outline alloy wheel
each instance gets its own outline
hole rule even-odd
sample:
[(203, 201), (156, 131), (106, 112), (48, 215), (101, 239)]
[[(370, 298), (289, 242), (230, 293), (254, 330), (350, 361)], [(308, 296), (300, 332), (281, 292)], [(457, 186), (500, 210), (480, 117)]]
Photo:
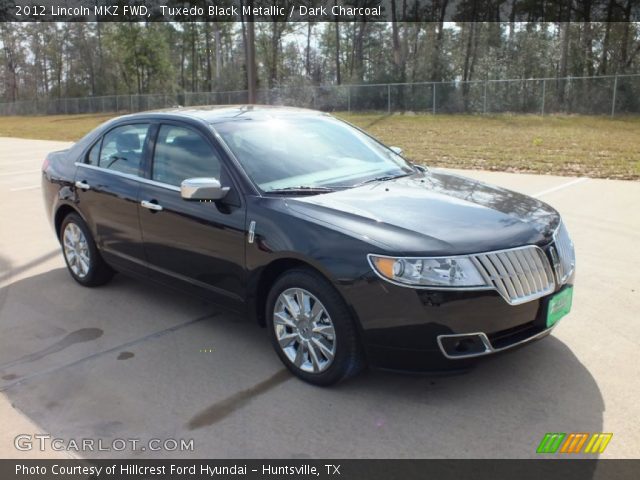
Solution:
[(84, 278), (88, 275), (90, 268), (90, 256), (88, 243), (84, 234), (77, 224), (71, 222), (66, 225), (63, 234), (63, 248), (65, 257), (72, 272), (79, 278)]
[(332, 363), (335, 357), (336, 349), (336, 337), (333, 323), (326, 309), (319, 299), (306, 290), (299, 288), (291, 288), (282, 292), (278, 297), (274, 308), (273, 319), (275, 334), (280, 348), (287, 357), (295, 366), (303, 371), (311, 373), (319, 373), (325, 371)]

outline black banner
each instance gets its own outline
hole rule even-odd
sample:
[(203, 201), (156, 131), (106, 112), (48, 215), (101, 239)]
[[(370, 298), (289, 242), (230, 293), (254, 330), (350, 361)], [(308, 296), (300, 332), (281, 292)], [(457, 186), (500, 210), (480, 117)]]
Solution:
[(201, 480), (214, 478), (227, 479), (261, 480), (275, 478), (334, 480), (341, 479), (385, 480), (389, 479), (416, 480), (420, 479), (449, 480), (469, 479), (476, 480), (500, 480), (504, 479), (531, 480), (636, 480), (640, 471), (640, 460), (559, 460), (546, 458), (538, 460), (0, 460), (0, 476), (1, 480), (29, 479), (48, 480), (52, 479), (67, 480), (102, 479), (106, 480), (179, 479)]
[(354, 21), (381, 22), (497, 22), (516, 21), (539, 22), (619, 22), (638, 21), (640, 17), (640, 0), (395, 0), (127, 0), (23, 0), (15, 2), (0, 0), (0, 21), (33, 22), (99, 21), (104, 22), (133, 22), (176, 21), (181, 22), (254, 21), (259, 22), (286, 21), (295, 22)]

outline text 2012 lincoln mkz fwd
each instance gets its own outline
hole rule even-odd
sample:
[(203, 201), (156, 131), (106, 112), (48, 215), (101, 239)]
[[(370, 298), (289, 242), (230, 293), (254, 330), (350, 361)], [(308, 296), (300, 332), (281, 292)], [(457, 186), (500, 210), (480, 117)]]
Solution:
[(475, 359), (519, 346), (547, 335), (571, 306), (575, 259), (573, 244), (557, 211), (537, 199), (459, 176), (414, 165), (402, 157), (399, 148), (386, 146), (355, 127), (324, 113), (299, 109), (241, 106), (218, 108), (183, 109), (121, 116), (95, 129), (68, 150), (48, 154), (43, 169), (43, 197), (71, 275), (81, 285), (92, 287), (106, 283), (116, 271), (143, 277), (200, 294), (219, 305), (243, 313), (266, 327), (279, 358), (298, 377), (316, 384), (330, 384), (353, 375), (367, 365), (398, 370), (425, 371), (467, 368)]

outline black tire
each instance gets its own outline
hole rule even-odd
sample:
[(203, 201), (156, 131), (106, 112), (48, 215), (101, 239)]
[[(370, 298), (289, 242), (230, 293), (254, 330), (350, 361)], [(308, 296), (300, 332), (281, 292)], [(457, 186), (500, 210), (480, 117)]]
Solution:
[[(103, 285), (110, 281), (115, 272), (110, 266), (106, 264), (98, 250), (92, 235), (88, 227), (82, 218), (77, 213), (70, 213), (64, 219), (61, 225), (59, 233), (59, 238), (67, 267), (69, 272), (74, 280), (85, 287), (95, 287)], [(79, 273), (75, 271), (68, 257), (65, 245), (64, 235), (68, 228), (73, 229), (75, 225), (82, 233), (86, 241), (86, 253), (89, 259), (87, 271)]]
[[(296, 376), (309, 383), (321, 386), (331, 385), (355, 375), (365, 368), (365, 361), (354, 320), (344, 300), (338, 291), (320, 274), (310, 269), (300, 268), (283, 273), (276, 281), (270, 291), (267, 299), (265, 316), (270, 337), (273, 347), (283, 363)], [(300, 368), (285, 354), (278, 341), (274, 320), (274, 312), (279, 296), (288, 289), (303, 289), (319, 300), (330, 318), (335, 334), (335, 354), (332, 361), (324, 370), (317, 372), (309, 372)]]

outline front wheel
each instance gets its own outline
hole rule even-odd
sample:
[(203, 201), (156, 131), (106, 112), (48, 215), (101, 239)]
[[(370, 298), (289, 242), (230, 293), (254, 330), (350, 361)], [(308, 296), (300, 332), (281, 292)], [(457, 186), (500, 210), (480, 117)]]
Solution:
[(84, 286), (93, 287), (105, 284), (112, 278), (114, 272), (103, 260), (98, 250), (88, 227), (79, 215), (70, 212), (63, 221), (60, 230), (60, 240), (66, 264), (71, 275), (77, 282)]
[(279, 357), (289, 370), (301, 379), (316, 385), (330, 385), (356, 374), (365, 366), (354, 321), (342, 297), (328, 281), (316, 272), (305, 269), (296, 269), (283, 274), (275, 283), (269, 294), (266, 315), (271, 341)]

